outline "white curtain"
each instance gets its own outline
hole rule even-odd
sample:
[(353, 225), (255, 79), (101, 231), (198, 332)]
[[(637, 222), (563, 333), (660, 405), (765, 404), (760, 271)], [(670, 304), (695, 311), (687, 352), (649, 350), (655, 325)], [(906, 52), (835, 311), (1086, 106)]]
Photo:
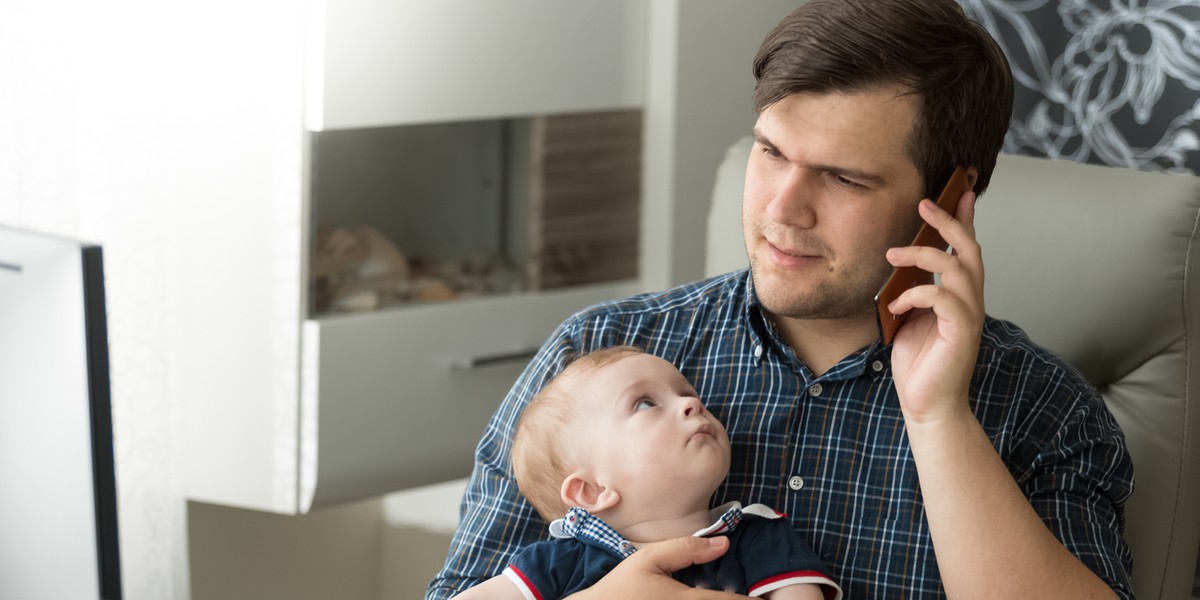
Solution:
[[(202, 269), (262, 272), (263, 280), (298, 281), (302, 83), (302, 4), (283, 0), (158, 1), (154, 0), (0, 0), (0, 222), (95, 241), (105, 247), (120, 535), (125, 597), (131, 600), (181, 600), (188, 597), (186, 502), (185, 396), (192, 383), (182, 373), (180, 359), (188, 355), (189, 285)], [(197, 228), (217, 245), (239, 236), (263, 235), (283, 259), (274, 265), (196, 265), (179, 246), (182, 232), (196, 238)], [(270, 302), (291, 308), (275, 312), (267, 329), (282, 339), (275, 352), (294, 351), (298, 298), (296, 288), (284, 286)], [(243, 231), (238, 214), (220, 208), (241, 203), (279, 215), (274, 231)], [(294, 401), (294, 389), (287, 382), (278, 389), (279, 402)], [(238, 294), (234, 276), (225, 294)]]

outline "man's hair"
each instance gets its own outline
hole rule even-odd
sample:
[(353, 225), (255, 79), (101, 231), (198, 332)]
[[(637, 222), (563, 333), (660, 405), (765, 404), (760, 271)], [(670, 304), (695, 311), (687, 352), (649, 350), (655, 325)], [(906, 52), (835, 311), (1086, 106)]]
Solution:
[(547, 522), (562, 517), (569, 508), (561, 498), (561, 487), (567, 476), (577, 468), (581, 459), (567, 443), (578, 431), (574, 429), (588, 426), (572, 418), (577, 412), (576, 397), (567, 390), (567, 380), (595, 371), (628, 356), (643, 353), (634, 346), (616, 346), (586, 353), (572, 360), (532, 398), (519, 419), (513, 441), (511, 462), (519, 490)]
[(980, 171), (975, 193), (986, 190), (1011, 117), (1013, 102), (1013, 81), (1009, 64), (997, 43), (980, 24), (969, 19), (955, 0), (811, 0), (788, 15), (765, 38), (754, 60), (755, 89), (754, 102), (757, 113), (795, 93), (857, 92), (874, 87), (901, 84), (921, 100), (908, 144), (910, 156), (924, 179), (925, 196), (937, 194), (956, 166), (975, 167)]

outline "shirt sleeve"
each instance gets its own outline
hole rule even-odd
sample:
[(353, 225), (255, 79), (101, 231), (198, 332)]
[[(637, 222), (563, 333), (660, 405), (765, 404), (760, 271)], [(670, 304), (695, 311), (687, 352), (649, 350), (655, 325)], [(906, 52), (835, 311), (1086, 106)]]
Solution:
[(527, 547), (518, 553), (513, 562), (504, 571), (504, 575), (509, 578), (527, 600), (553, 600), (561, 597), (567, 588), (559, 575), (564, 565), (569, 565), (572, 570), (581, 560), (577, 552), (573, 552), (579, 545), (557, 544), (552, 541), (543, 541)]
[(787, 519), (761, 520), (755, 519), (743, 524), (754, 528), (739, 540), (738, 556), (746, 576), (747, 594), (752, 597), (760, 597), (770, 592), (793, 585), (820, 585), (826, 600), (842, 600), (842, 590), (833, 579), (828, 569), (801, 535), (794, 530)]
[(558, 372), (575, 350), (575, 318), (562, 324), (542, 347), (518, 379), (489, 422), (476, 449), (475, 464), (460, 506), (459, 526), (453, 538), (444, 566), (427, 588), (426, 600), (445, 600), (502, 572), (519, 549), (542, 539), (546, 525), (529, 503), (520, 495), (509, 464), (511, 441), (519, 415), (532, 397), (548, 379)]
[(1130, 576), (1133, 558), (1123, 536), (1125, 503), (1133, 490), (1133, 466), (1121, 430), (1096, 389), (1075, 368), (1041, 349), (1024, 344), (1008, 349), (989, 370), (977, 370), (973, 395), (1001, 397), (1005, 401), (976, 405), (981, 422), (993, 424), (989, 435), (1030, 504), (1057, 539), (1121, 598), (1133, 598)]

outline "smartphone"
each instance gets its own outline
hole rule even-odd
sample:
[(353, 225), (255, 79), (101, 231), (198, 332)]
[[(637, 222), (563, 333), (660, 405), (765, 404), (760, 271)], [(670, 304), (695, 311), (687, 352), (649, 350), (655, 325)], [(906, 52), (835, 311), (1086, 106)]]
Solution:
[[(876, 319), (881, 338), (885, 344), (889, 344), (902, 324), (906, 315), (895, 315), (889, 312), (887, 306), (905, 291), (915, 286), (932, 284), (934, 280), (933, 274), (916, 267), (897, 267), (876, 296)], [(938, 198), (937, 205), (949, 214), (954, 215), (959, 201), (963, 194), (969, 191), (967, 176), (963, 168), (959, 167), (953, 172)], [(911, 244), (938, 248), (944, 250), (949, 247), (936, 229), (924, 223)]]

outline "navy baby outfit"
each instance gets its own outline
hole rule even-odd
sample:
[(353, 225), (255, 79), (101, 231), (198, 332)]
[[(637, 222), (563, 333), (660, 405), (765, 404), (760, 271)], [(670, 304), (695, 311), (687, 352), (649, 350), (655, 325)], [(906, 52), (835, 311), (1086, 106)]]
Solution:
[[(715, 522), (710, 526), (693, 534), (699, 537), (726, 536), (730, 537), (730, 549), (721, 557), (708, 563), (692, 566), (674, 574), (674, 578), (693, 587), (733, 592), (757, 597), (780, 588), (800, 584), (821, 584), (826, 600), (841, 600), (841, 590), (808, 544), (794, 531), (789, 523), (768, 507), (758, 504), (743, 507), (736, 501), (712, 510)], [(517, 585), (527, 600), (555, 600), (590, 587), (636, 549), (612, 528), (585, 510), (577, 507), (570, 509), (566, 517), (552, 522), (550, 529), (553, 539), (536, 543), (522, 550), (503, 573)]]

